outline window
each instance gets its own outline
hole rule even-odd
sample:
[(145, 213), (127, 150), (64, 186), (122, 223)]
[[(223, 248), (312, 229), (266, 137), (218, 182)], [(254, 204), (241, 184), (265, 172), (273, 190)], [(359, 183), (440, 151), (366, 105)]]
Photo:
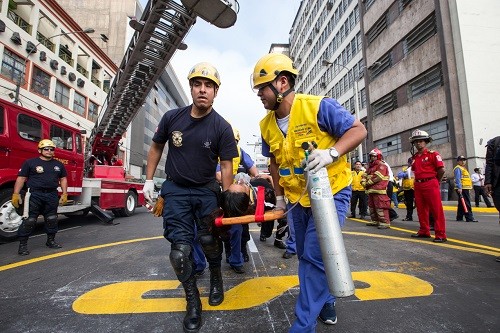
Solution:
[(404, 54), (406, 55), (411, 52), (417, 48), (437, 33), (436, 21), (434, 13), (427, 18), (408, 34), (404, 40), (403, 43)]
[(23, 138), (28, 140), (37, 142), (41, 140), (42, 135), (42, 131), (41, 122), (37, 119), (31, 117), (24, 114), (19, 114), (18, 117), (17, 122), (18, 134)]
[(2, 64), (1, 70), (1, 74), (5, 76), (15, 82), (19, 82), (23, 83), (25, 70), (26, 68), (26, 64), (25, 60), (9, 50), (5, 49)]
[(368, 44), (371, 44), (387, 27), (387, 14), (384, 14), (373, 26), (367, 33), (366, 35)]
[(395, 92), (391, 92), (391, 93), (381, 98), (372, 104), (372, 109), (373, 117), (387, 113), (397, 108), (398, 106), (397, 101), (397, 97)]
[(409, 100), (413, 100), (418, 98), (425, 94), (433, 91), (443, 85), (443, 78), (441, 68), (440, 64), (434, 67), (423, 73), (408, 83), (408, 96)]
[(379, 148), (381, 151), (384, 157), (386, 157), (390, 155), (394, 155), (400, 153), (402, 153), (401, 142), (401, 137), (400, 134), (385, 138), (381, 140), (374, 142), (375, 146)]
[(33, 75), (32, 80), (31, 86), (31, 90), (36, 93), (49, 98), (50, 82), (51, 76), (46, 73), (40, 69), (36, 67), (34, 67)]
[(75, 91), (74, 97), (73, 110), (76, 113), (82, 116), (85, 114), (86, 100), (85, 96), (82, 95)]
[(59, 81), (57, 81), (56, 85), (55, 98), (55, 102), (67, 108), (69, 108), (69, 97), (70, 89)]
[(88, 119), (93, 122), (96, 122), (98, 117), (98, 105), (95, 103), (91, 101), (89, 101), (88, 112)]
[(425, 131), (429, 133), (433, 140), (431, 145), (437, 145), (450, 142), (448, 122), (446, 118), (439, 120), (434, 122), (423, 126), (419, 126), (418, 128)]
[(69, 131), (54, 125), (51, 125), (50, 130), (50, 136), (52, 141), (53, 141), (57, 148), (63, 149), (66, 150), (73, 150), (73, 143), (72, 132)]
[(82, 153), (82, 149), (83, 145), (82, 144), (82, 140), (81, 135), (77, 134), (76, 135), (76, 149), (77, 153)]

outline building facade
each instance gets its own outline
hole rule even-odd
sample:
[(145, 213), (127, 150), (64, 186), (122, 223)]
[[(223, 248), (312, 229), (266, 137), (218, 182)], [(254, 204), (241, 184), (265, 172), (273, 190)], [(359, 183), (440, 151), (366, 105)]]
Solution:
[[(360, 30), (360, 12), (357, 0), (329, 0), (323, 1), (303, 0), (300, 6), (290, 31), (290, 55), (299, 71), (296, 87), (296, 91), (308, 94), (325, 95), (336, 99), (348, 110), (366, 125), (366, 116), (367, 112), (364, 76), (365, 70), (362, 51), (362, 36)], [(366, 141), (351, 153), (351, 161), (366, 159)]]
[(429, 132), (434, 140), (431, 147), (439, 151), (445, 161), (447, 177), (453, 177), (452, 169), (456, 162), (456, 155), (467, 155), (469, 169), (484, 166), (485, 144), (487, 140), (499, 134), (495, 98), (500, 86), (496, 79), (500, 73), (493, 60), (500, 50), (499, 37), (500, 23), (497, 18), (500, 13), (500, 2), (492, 0), (469, 1), (463, 0), (367, 0), (360, 2), (362, 17), (361, 23), (364, 40), (364, 55), (369, 72), (365, 77), (369, 102), (367, 127), (369, 134), (369, 141), (382, 150), (387, 160), (393, 167), (404, 165), (411, 153), (409, 138), (412, 131), (418, 128)]
[(90, 27), (84, 28), (71, 18), (55, 0), (25, 1), (12, 1), (0, 1), (0, 44), (1, 66), (0, 72), (1, 98), (18, 103), (22, 106), (54, 119), (65, 122), (90, 134), (107, 94), (105, 80), (114, 77), (117, 67), (112, 61), (93, 41)]
[[(164, 73), (147, 96), (143, 105), (129, 127), (123, 141), (121, 148), (121, 154), (128, 173), (135, 178), (145, 177), (145, 169), (147, 156), (156, 127), (164, 113), (172, 109), (188, 105), (189, 101), (170, 63), (166, 68)], [(121, 62), (134, 31), (129, 25), (130, 20), (135, 19), (140, 20), (143, 10), (138, 0), (112, 0), (108, 1), (96, 0), (59, 0), (60, 5), (66, 9), (77, 22), (83, 25), (88, 24), (93, 24), (96, 30), (97, 42), (109, 55), (118, 66)], [(164, 168), (166, 156), (164, 153), (158, 166), (155, 176), (159, 178), (165, 178)]]

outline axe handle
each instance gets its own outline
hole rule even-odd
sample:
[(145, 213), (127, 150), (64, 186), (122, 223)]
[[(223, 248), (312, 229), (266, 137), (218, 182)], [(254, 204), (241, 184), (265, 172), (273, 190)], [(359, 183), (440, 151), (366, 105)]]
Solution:
[[(255, 222), (255, 215), (243, 215), (245, 216), (233, 217), (229, 217), (220, 219), (216, 219), (215, 224), (218, 227), (225, 225), (246, 224)], [(283, 218), (284, 214), (284, 210), (268, 211), (268, 212), (264, 213), (264, 221), (268, 221)]]

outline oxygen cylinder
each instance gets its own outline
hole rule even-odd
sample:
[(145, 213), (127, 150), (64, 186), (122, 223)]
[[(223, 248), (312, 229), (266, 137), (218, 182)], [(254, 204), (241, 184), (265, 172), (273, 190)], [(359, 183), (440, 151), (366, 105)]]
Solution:
[(344, 244), (342, 234), (326, 168), (324, 167), (315, 173), (305, 171), (312, 212), (314, 218), (316, 230), (328, 283), (331, 294), (337, 297), (347, 297), (353, 295), (355, 290)]

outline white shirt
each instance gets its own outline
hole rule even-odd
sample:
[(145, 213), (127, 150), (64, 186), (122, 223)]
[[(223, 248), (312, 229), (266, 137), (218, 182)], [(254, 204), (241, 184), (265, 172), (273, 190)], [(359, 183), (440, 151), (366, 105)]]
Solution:
[(473, 184), (473, 186), (483, 186), (484, 176), (475, 172), (471, 176), (471, 180)]

